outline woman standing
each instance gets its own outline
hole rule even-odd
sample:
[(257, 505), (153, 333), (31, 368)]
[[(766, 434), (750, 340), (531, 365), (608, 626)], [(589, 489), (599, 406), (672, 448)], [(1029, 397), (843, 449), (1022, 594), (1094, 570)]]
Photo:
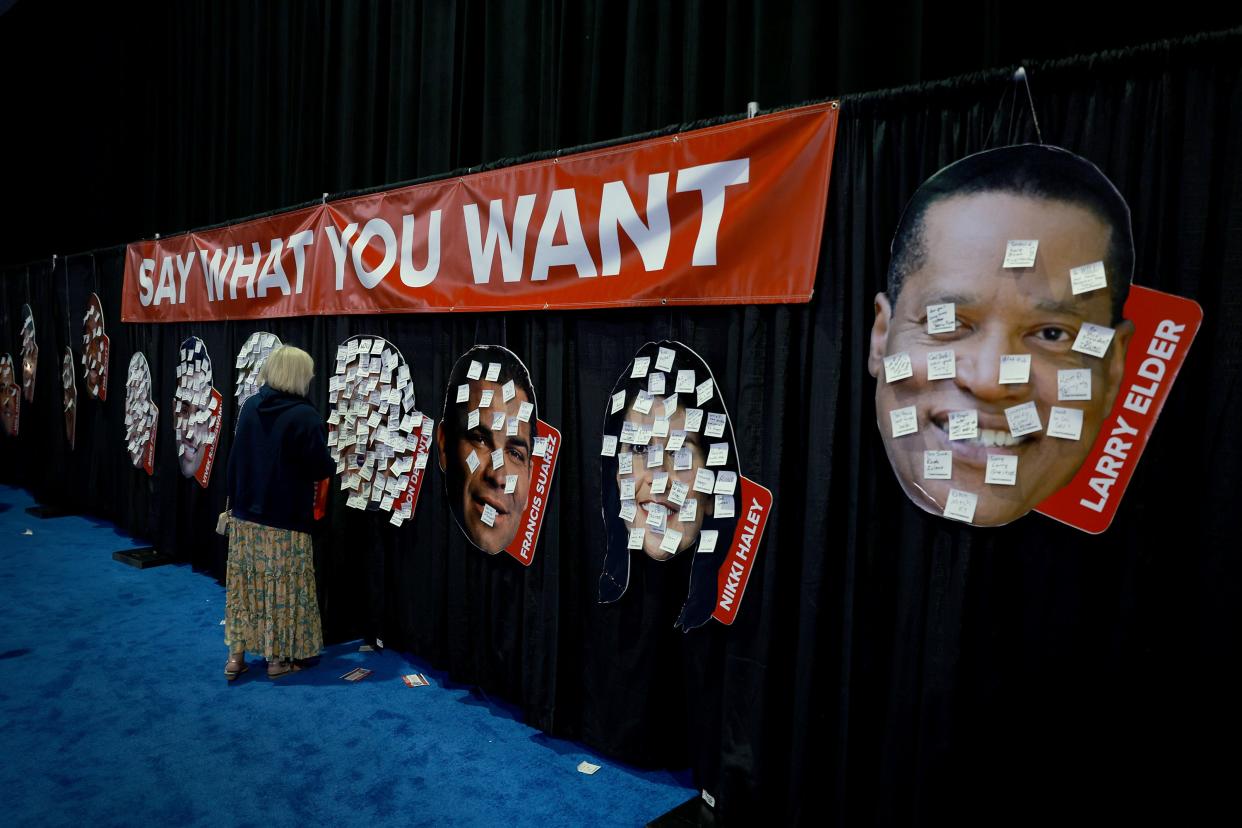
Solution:
[(330, 477), (336, 469), (327, 448), (321, 417), (306, 396), (314, 371), (313, 359), (301, 349), (284, 345), (270, 355), (260, 375), (261, 388), (241, 409), (228, 469), (228, 489), (232, 512), (227, 578), (225, 641), (231, 652), (224, 673), (231, 680), (246, 670), (245, 651), (261, 652), (267, 658), (269, 678), (277, 678), (299, 669), (298, 660), (317, 656), (322, 646), (322, 632), (316, 594), (311, 537), (316, 482)]

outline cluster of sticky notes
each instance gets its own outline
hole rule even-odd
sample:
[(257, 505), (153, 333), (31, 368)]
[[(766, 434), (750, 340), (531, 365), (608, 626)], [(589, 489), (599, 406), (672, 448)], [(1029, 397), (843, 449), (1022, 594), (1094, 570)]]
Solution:
[(126, 447), (134, 467), (141, 467), (146, 444), (154, 438), (154, 427), (158, 414), (158, 409), (152, 399), (152, 381), (148, 362), (142, 352), (136, 352), (130, 360), (126, 384), (125, 414), (124, 418)]
[[(176, 370), (177, 384), (174, 396), (174, 424), (177, 435), (189, 435), (196, 445), (213, 444), (218, 435), (218, 425), (221, 412), (217, 410), (217, 401), (214, 395), (211, 361), (204, 343), (199, 337), (191, 337), (182, 343), (179, 362)], [(186, 452), (185, 444), (178, 443), (178, 456)]]
[[(645, 422), (623, 421), (620, 434), (604, 434), (600, 455), (616, 458), (620, 506), (619, 517), (629, 525), (628, 549), (642, 549), (648, 530), (661, 538), (660, 551), (675, 555), (685, 535), (675, 524), (696, 523), (701, 509), (699, 494), (711, 498), (715, 518), (734, 517), (738, 474), (723, 467), (730, 463), (731, 444), (725, 437), (727, 418), (722, 412), (706, 412), (701, 407), (718, 393), (712, 377), (699, 377), (695, 368), (677, 368), (677, 351), (660, 346), (656, 355), (635, 357), (629, 372), (629, 380), (647, 380), (628, 395), (624, 388), (610, 396), (608, 406), (610, 415), (629, 409), (642, 417)], [(688, 432), (716, 440), (706, 444), (705, 467), (695, 468), (694, 453), (684, 444)], [(641, 479), (634, 474), (650, 475), (649, 492), (655, 499), (643, 505), (641, 515), (636, 499)], [(704, 549), (706, 530), (699, 534), (698, 552), (714, 550), (715, 534), (711, 534), (711, 545)], [(670, 420), (680, 410), (684, 412), (683, 428), (671, 429)], [(694, 471), (694, 479), (676, 480), (672, 474)], [(672, 459), (671, 475), (666, 464)]]
[(62, 383), (64, 391), (63, 403), (66, 414), (73, 409), (76, 404), (76, 389), (74, 360), (71, 348), (66, 346), (62, 362)]
[(33, 314), (29, 305), (23, 305), (22, 310), (23, 322), (21, 328), (22, 387), (27, 401), (33, 401), (37, 362), (37, 347)]
[(255, 332), (245, 341), (236, 358), (237, 379), (234, 392), (237, 399), (236, 409), (239, 413), (246, 403), (259, 389), (259, 379), (260, 373), (267, 359), (274, 350), (281, 347), (282, 343), (276, 335), (265, 332)]
[(363, 510), (391, 512), (390, 523), (398, 527), (412, 516), (412, 499), (403, 496), (427, 467), (433, 420), (416, 409), (414, 390), (408, 366), (398, 349), (380, 337), (356, 336), (337, 348), (334, 374), (329, 380), (329, 401), (333, 408), (328, 419), (329, 431), (328, 444), (336, 459), (341, 491), (348, 491), (347, 507)]
[[(94, 398), (98, 398), (103, 383), (102, 379), (108, 368), (102, 345), (104, 340), (104, 321), (98, 297), (92, 293), (83, 320), (82, 353), (81, 362), (86, 382), (88, 395)], [(91, 373), (97, 374), (101, 381), (92, 380)]]
[[(528, 400), (519, 403), (517, 415), (509, 416), (505, 410), (492, 410), (495, 401), (495, 389), (479, 389), (479, 394), (475, 408), (470, 408), (472, 392), (470, 382), (457, 385), (455, 392), (455, 402), (467, 408), (467, 429), (473, 429), (485, 424), (492, 432), (504, 432), (506, 437), (516, 437), (520, 432), (522, 423), (529, 423), (534, 416), (534, 403)], [(503, 367), (498, 361), (485, 364), (471, 359), (465, 377), (471, 381), (482, 380), (492, 383), (499, 382)], [(518, 396), (515, 379), (508, 379), (500, 387), (500, 402), (509, 403)], [(547, 437), (536, 437), (531, 451), (533, 457), (546, 458), (548, 446)], [(486, 459), (493, 470), (501, 468), (504, 462), (502, 450), (496, 449)], [(472, 475), (481, 464), (480, 460), (473, 452), (465, 459)], [(506, 492), (511, 493), (516, 490), (516, 476), (508, 475), (506, 479)], [(488, 526), (493, 525), (485, 519)]]

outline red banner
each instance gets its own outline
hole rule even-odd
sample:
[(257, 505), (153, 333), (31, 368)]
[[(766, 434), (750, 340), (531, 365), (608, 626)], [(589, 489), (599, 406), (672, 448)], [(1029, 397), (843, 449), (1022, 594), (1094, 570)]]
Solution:
[(1202, 320), (1202, 309), (1194, 301), (1140, 286), (1132, 286), (1122, 315), (1136, 326), (1127, 349), (1125, 371), (1111, 412), (1104, 421), (1093, 447), (1072, 481), (1039, 504), (1037, 512), (1096, 535), (1109, 527)]
[(371, 313), (509, 310), (630, 306), (807, 302), (812, 297), (837, 123), (836, 104), (820, 104), (669, 136), (343, 200), (212, 230), (128, 245), (121, 318), (127, 322), (166, 322)]

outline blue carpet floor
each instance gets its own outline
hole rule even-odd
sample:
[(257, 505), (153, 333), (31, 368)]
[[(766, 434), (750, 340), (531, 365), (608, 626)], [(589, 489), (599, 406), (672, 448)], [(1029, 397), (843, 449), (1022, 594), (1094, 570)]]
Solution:
[[(212, 579), (180, 565), (141, 570), (111, 560), (111, 551), (136, 545), (109, 524), (73, 516), (40, 521), (24, 511), (34, 503), (26, 492), (0, 485), (0, 789), (6, 793), (1, 822), (8, 825), (375, 825), (640, 826), (694, 795), (686, 774), (640, 771), (606, 761), (579, 745), (550, 738), (517, 721), (513, 710), (448, 681), (444, 675), (396, 652), (359, 653), (358, 642), (328, 648), (316, 668), (271, 682), (259, 662), (234, 683), (223, 679), (223, 591)], [(356, 665), (375, 672), (357, 684), (338, 679)], [(408, 688), (400, 675), (426, 673), (432, 686)], [(591, 777), (575, 770), (582, 759), (604, 766)]]

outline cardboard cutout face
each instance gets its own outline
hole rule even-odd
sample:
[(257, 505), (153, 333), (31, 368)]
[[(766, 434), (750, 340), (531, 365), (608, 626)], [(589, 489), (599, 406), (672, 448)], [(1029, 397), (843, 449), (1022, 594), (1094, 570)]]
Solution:
[[(868, 367), (876, 381), (876, 415), (889, 461), (906, 495), (921, 509), (982, 526), (999, 526), (1021, 517), (1075, 478), (1118, 394), (1132, 324), (1116, 317), (1128, 293), (1133, 259), (1128, 207), (1110, 182), (1090, 163), (1057, 148), (1025, 145), (980, 153), (949, 166), (924, 183), (907, 207), (894, 240), (888, 291), (877, 295)], [(1082, 336), (1106, 331), (1094, 353), (1084, 352)]]
[(91, 293), (88, 299), (87, 309), (83, 319), (83, 344), (82, 363), (84, 380), (87, 395), (95, 399), (106, 400), (109, 368), (110, 339), (106, 334), (102, 306), (99, 298), (95, 293)]
[(502, 346), (488, 345), (474, 347), (458, 360), (450, 376), (437, 437), (439, 467), (444, 474), (447, 498), (453, 515), (468, 540), (487, 554), (496, 554), (510, 546), (517, 536), (529, 503), (535, 444), (539, 434), (537, 401), (527, 368), (515, 354)]
[(136, 352), (131, 359), (127, 376), (125, 405), (126, 449), (133, 467), (145, 469), (149, 475), (155, 470), (153, 461), (158, 411), (152, 396), (152, 380), (148, 363), (142, 352)]
[(213, 386), (212, 364), (205, 345), (201, 339), (191, 336), (181, 344), (174, 407), (174, 432), (177, 443), (178, 463), (183, 476), (196, 479), (205, 488), (209, 482), (220, 425), (221, 396)]
[(604, 417), (604, 442), (601, 460), (601, 487), (608, 546), (600, 582), (600, 602), (617, 601), (628, 588), (632, 555), (643, 555), (655, 561), (667, 561), (682, 554), (694, 556), (689, 593), (677, 624), (688, 631), (710, 619), (717, 591), (717, 573), (729, 549), (738, 523), (741, 481), (737, 448), (729, 415), (709, 367), (699, 355), (681, 342), (666, 341), (644, 345), (622, 372), (612, 390)]
[(27, 304), (22, 307), (21, 350), (23, 396), (27, 402), (33, 402), (34, 393), (37, 374), (38, 348), (36, 337), (35, 324), (31, 307)]
[(18, 436), (20, 418), (21, 389), (16, 382), (14, 367), (11, 355), (7, 354), (0, 355), (0, 417), (5, 433), (12, 437)]
[(71, 348), (65, 347), (62, 362), (63, 408), (66, 435), (71, 451), (74, 447), (76, 428), (77, 400), (75, 365)]
[(234, 425), (235, 432), (240, 418), (240, 413), (245, 404), (260, 388), (259, 375), (269, 355), (282, 345), (281, 340), (274, 334), (263, 332), (255, 332), (248, 337), (239, 352), (236, 360), (237, 374), (235, 388), (237, 420)]

